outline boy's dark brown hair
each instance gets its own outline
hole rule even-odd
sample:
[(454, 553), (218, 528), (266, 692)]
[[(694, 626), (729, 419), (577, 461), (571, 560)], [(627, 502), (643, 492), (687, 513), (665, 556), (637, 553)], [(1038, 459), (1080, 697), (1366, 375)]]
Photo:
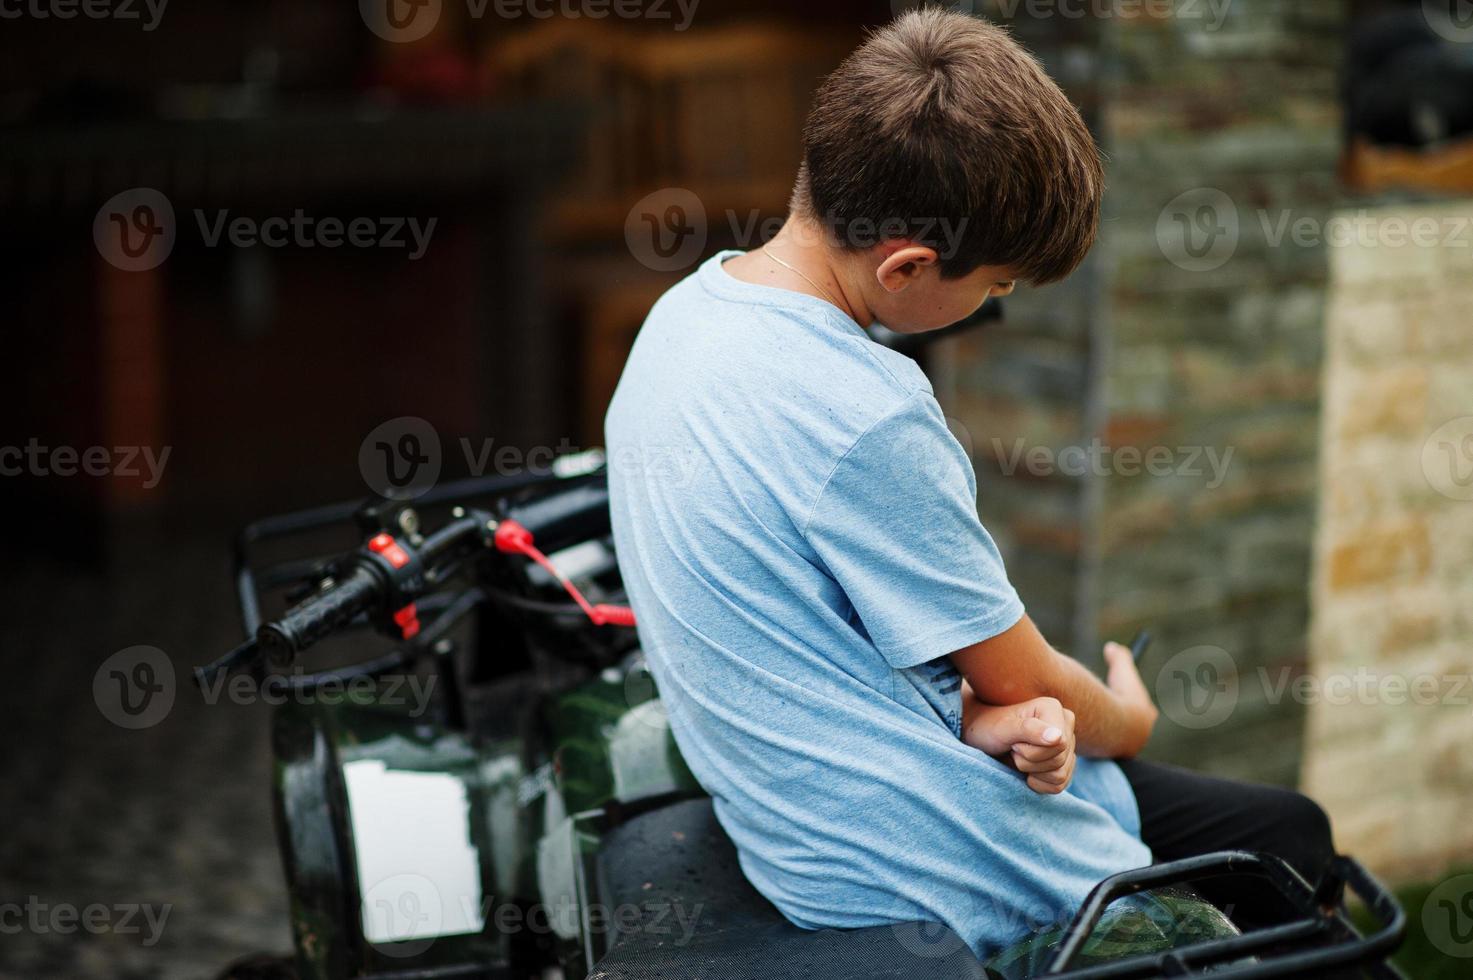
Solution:
[(1093, 138), (1074, 106), (1034, 59), (1002, 29), (981, 20), (933, 7), (908, 13), (871, 35), (818, 88), (804, 128), (804, 158), (791, 204), (796, 214), (822, 223), (845, 248), (867, 248), (904, 227), (903, 235), (937, 248), (942, 277), (961, 277), (984, 265), (1010, 267), (1020, 278), (1039, 284), (1060, 280), (1077, 267), (1094, 243), (1099, 217), (1104, 174)]

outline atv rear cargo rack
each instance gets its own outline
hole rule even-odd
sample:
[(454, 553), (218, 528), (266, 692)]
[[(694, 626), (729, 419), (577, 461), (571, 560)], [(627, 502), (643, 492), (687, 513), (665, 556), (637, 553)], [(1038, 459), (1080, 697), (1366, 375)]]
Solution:
[[(1337, 856), (1317, 886), (1312, 886), (1283, 860), (1271, 854), (1241, 851), (1223, 851), (1119, 873), (1096, 885), (1068, 928), (1063, 942), (1043, 976), (1076, 980), (1139, 980), (1200, 975), (1205, 967), (1215, 967), (1210, 974), (1216, 980), (1261, 980), (1267, 978), (1365, 974), (1378, 979), (1403, 977), (1384, 961), (1401, 943), (1407, 926), (1405, 913), (1391, 894), (1361, 864), (1346, 856)], [(1263, 879), (1300, 914), (1296, 918), (1277, 925), (1162, 952), (1139, 955), (1089, 967), (1072, 967), (1107, 907), (1116, 900), (1143, 891), (1226, 875), (1251, 875)], [(1346, 887), (1364, 902), (1380, 924), (1376, 930), (1363, 936), (1345, 916), (1342, 900)]]

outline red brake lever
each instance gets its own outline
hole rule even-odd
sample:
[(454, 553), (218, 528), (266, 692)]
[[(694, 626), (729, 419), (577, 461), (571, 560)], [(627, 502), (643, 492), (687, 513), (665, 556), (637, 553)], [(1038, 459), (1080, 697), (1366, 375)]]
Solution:
[(605, 604), (590, 604), (574, 584), (534, 545), (532, 532), (514, 520), (502, 520), (497, 525), (494, 535), (494, 542), (499, 551), (523, 555), (543, 568), (558, 581), (582, 610), (595, 625), (613, 625), (634, 627), (636, 623), (632, 607)]

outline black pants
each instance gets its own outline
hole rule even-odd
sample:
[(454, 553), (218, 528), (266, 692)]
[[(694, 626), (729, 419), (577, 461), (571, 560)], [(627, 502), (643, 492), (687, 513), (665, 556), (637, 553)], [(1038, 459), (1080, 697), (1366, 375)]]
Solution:
[[(1176, 767), (1130, 759), (1119, 763), (1136, 795), (1142, 822), (1142, 838), (1158, 863), (1225, 849), (1263, 850), (1283, 858), (1313, 885), (1317, 882), (1335, 854), (1328, 817), (1317, 804), (1299, 792), (1204, 775)], [(1282, 922), (1291, 910), (1268, 885), (1254, 879), (1231, 876), (1196, 883), (1197, 890), (1227, 912), (1243, 928), (1253, 928)]]

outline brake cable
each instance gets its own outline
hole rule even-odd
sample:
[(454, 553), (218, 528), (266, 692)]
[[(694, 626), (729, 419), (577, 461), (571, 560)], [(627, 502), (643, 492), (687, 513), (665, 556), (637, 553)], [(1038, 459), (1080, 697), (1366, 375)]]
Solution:
[(535, 546), (532, 533), (517, 521), (506, 519), (497, 523), (493, 538), (495, 546), (504, 553), (523, 555), (544, 569), (561, 585), (587, 617), (596, 625), (615, 625), (632, 627), (636, 625), (634, 612), (631, 607), (608, 604), (591, 604), (573, 582), (544, 554)]

